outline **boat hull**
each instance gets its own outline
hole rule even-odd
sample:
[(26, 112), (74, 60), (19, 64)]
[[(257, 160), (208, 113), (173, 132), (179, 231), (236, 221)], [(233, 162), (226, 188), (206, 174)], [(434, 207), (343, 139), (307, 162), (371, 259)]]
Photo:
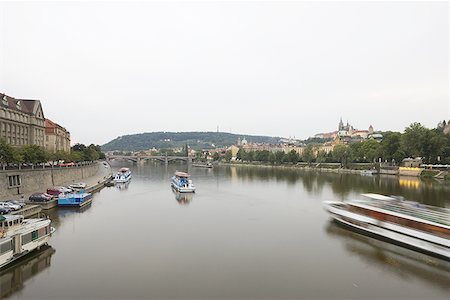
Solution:
[(176, 184), (172, 182), (171, 184), (174, 189), (178, 192), (183, 193), (194, 193), (195, 191), (195, 187), (181, 187)]
[(92, 194), (89, 194), (84, 197), (76, 198), (69, 197), (63, 198), (59, 198), (58, 201), (58, 206), (80, 207), (82, 207), (92, 202)]
[(346, 209), (340, 209), (333, 206), (331, 202), (327, 202), (323, 205), (333, 218), (340, 223), (351, 227), (367, 234), (393, 242), (399, 245), (403, 246), (429, 254), (434, 255), (447, 260), (450, 260), (450, 241), (441, 239), (436, 241), (437, 243), (426, 240), (426, 238), (432, 238), (430, 235), (426, 236), (419, 232), (415, 233), (409, 229), (408, 234), (400, 232), (401, 228), (390, 223), (381, 221), (347, 211)]
[(27, 244), (22, 246), (21, 251), (20, 253), (13, 254), (13, 250), (7, 252), (0, 255), (0, 269), (4, 268), (5, 267), (11, 263), (23, 257), (44, 245), (48, 243), (51, 236), (55, 231), (55, 228), (51, 227), (50, 233), (40, 238), (28, 243)]

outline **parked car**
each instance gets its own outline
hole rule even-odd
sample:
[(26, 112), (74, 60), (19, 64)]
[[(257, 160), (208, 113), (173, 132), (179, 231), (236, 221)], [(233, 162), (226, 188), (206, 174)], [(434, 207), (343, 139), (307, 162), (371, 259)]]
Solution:
[(0, 213), (1, 215), (8, 214), (12, 211), (12, 209), (7, 207), (0, 207)]
[(54, 197), (53, 196), (46, 193), (34, 193), (36, 194), (32, 194), (29, 198), (30, 201), (37, 202), (45, 202), (50, 200)]
[(19, 210), (21, 207), (22, 206), (6, 202), (0, 202), (0, 207), (6, 207), (10, 208), (14, 210)]
[(69, 193), (73, 191), (72, 189), (66, 187), (62, 187), (63, 186), (59, 187), (55, 187), (47, 189), (47, 194), (54, 196), (57, 196), (62, 193)]
[(27, 205), (23, 202), (22, 202), (15, 200), (9, 200), (4, 202), (13, 204), (18, 205), (22, 208), (26, 206)]
[(69, 188), (74, 189), (82, 189), (86, 188), (86, 183), (80, 182), (78, 183), (74, 183), (70, 185), (69, 184)]

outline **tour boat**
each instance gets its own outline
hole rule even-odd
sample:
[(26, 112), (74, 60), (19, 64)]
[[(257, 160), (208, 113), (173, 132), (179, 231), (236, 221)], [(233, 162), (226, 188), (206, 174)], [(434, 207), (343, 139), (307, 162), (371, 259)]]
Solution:
[(0, 269), (13, 261), (42, 246), (48, 243), (50, 236), (54, 233), (55, 229), (50, 226), (51, 221), (48, 219), (38, 218), (40, 219), (26, 219), (21, 215), (0, 215)]
[(80, 190), (79, 192), (74, 193), (60, 194), (58, 198), (58, 206), (70, 206), (81, 207), (89, 203), (91, 203), (92, 199), (92, 194), (90, 193), (85, 192), (84, 190)]
[(113, 180), (114, 180), (115, 183), (123, 183), (128, 182), (131, 178), (132, 177), (131, 172), (129, 169), (130, 168), (121, 168), (115, 176)]
[(184, 172), (175, 172), (174, 176), (172, 178), (171, 184), (173, 188), (177, 191), (181, 193), (190, 192), (195, 192), (195, 187), (191, 179), (189, 179), (190, 175)]
[(436, 207), (422, 204), (397, 197), (374, 194), (363, 194), (363, 199), (344, 201), (324, 201), (323, 206), (331, 215), (337, 221), (355, 228), (418, 250), (437, 255), (446, 259), (450, 259), (450, 209)]
[(210, 163), (203, 164), (197, 163), (192, 165), (194, 167), (210, 168), (213, 168), (213, 165)]

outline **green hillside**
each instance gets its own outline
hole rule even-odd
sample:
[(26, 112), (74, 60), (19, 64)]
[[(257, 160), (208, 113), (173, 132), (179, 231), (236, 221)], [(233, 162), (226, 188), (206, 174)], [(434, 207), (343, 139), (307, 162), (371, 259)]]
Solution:
[(152, 132), (150, 133), (145, 133), (121, 136), (105, 144), (101, 147), (103, 151), (111, 151), (115, 150), (122, 151), (136, 151), (154, 148), (168, 148), (181, 147), (187, 144), (194, 149), (208, 149), (213, 148), (213, 145), (220, 147), (229, 146), (235, 144), (239, 138), (246, 138), (248, 142), (267, 143), (275, 143), (279, 141), (280, 137), (256, 136), (235, 134), (219, 132)]

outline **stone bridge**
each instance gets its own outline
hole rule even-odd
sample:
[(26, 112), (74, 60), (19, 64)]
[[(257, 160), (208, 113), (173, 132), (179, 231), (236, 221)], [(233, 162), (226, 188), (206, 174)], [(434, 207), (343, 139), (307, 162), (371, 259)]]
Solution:
[(157, 160), (163, 162), (167, 165), (170, 161), (174, 161), (178, 160), (181, 161), (185, 161), (189, 163), (192, 163), (192, 157), (180, 156), (162, 156), (140, 155), (132, 155), (128, 156), (122, 155), (109, 155), (106, 157), (107, 161), (118, 160), (126, 160), (130, 161), (135, 162), (138, 164), (142, 164), (147, 160)]

